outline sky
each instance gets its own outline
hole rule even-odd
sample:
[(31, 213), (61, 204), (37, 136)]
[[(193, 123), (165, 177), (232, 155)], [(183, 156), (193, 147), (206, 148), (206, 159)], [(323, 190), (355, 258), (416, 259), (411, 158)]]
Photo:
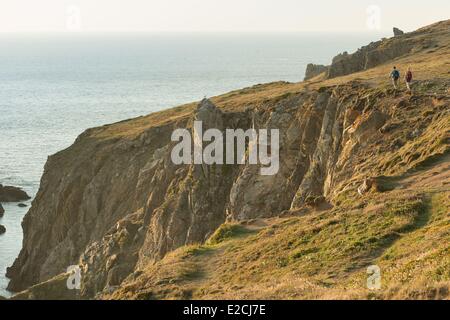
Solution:
[(450, 18), (450, 0), (429, 0), (425, 1), (405, 0), (312, 0), (308, 1), (296, 0), (0, 0), (0, 32), (12, 33), (21, 32), (173, 32), (308, 32), (312, 31), (325, 32), (377, 32), (391, 30), (394, 25), (405, 31), (411, 31), (434, 22)]

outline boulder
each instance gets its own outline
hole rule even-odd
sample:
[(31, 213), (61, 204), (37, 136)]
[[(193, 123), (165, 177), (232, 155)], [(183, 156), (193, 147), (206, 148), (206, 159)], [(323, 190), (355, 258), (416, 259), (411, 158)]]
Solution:
[(4, 186), (0, 184), (0, 202), (17, 202), (27, 200), (31, 199), (30, 198), (27, 193), (20, 188), (15, 187), (11, 186)]
[(404, 34), (405, 33), (401, 30), (395, 27), (393, 27), (393, 30), (394, 36), (400, 36)]
[(5, 211), (0, 202), (0, 217), (2, 217)]
[(21, 203), (20, 204), (19, 202), (18, 207), (24, 208), (22, 207), (27, 207), (27, 204)]
[(2, 225), (0, 225), (0, 235), (5, 233), (6, 232), (6, 228)]

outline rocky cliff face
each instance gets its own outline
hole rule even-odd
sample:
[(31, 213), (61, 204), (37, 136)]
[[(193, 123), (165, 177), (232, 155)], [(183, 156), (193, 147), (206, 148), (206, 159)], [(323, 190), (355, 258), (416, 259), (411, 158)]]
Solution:
[[(25, 233), (24, 248), (8, 274), (12, 278), (10, 289), (20, 290), (64, 272), (69, 265), (80, 265), (83, 273), (82, 296), (89, 297), (118, 285), (130, 274), (142, 266), (160, 259), (168, 252), (183, 245), (203, 242), (223, 222), (275, 216), (286, 210), (299, 208), (311, 199), (330, 199), (343, 188), (342, 184), (358, 172), (354, 167), (364, 152), (364, 144), (371, 139), (380, 139), (378, 131), (391, 116), (377, 101), (380, 97), (368, 95), (367, 89), (357, 84), (350, 85), (327, 88), (318, 91), (294, 94), (277, 101), (270, 101), (266, 105), (239, 112), (223, 112), (207, 100), (202, 101), (192, 116), (162, 126), (149, 128), (131, 139), (124, 138), (101, 141), (95, 137), (96, 130), (86, 131), (70, 148), (51, 157), (47, 163), (40, 190), (23, 223)], [(259, 175), (259, 165), (174, 165), (169, 157), (174, 143), (170, 141), (171, 132), (178, 127), (192, 128), (192, 120), (202, 120), (205, 128), (280, 128), (280, 171), (272, 176)]]
[[(361, 82), (351, 81), (345, 84), (324, 86), (314, 90), (292, 90), (282, 94), (265, 94), (263, 99), (233, 100), (239, 94), (231, 93), (216, 103), (205, 99), (196, 106), (186, 106), (86, 131), (69, 148), (49, 157), (37, 196), (23, 222), (24, 235), (23, 250), (7, 273), (11, 280), (9, 289), (19, 291), (64, 273), (70, 265), (79, 265), (82, 271), (81, 297), (88, 298), (113, 290), (127, 277), (138, 274), (140, 269), (161, 259), (170, 251), (187, 244), (202, 243), (224, 222), (273, 217), (287, 210), (300, 210), (303, 206), (339, 202), (339, 195), (349, 188), (354, 188), (366, 178), (397, 170), (407, 170), (427, 157), (449, 151), (445, 142), (446, 126), (440, 124), (448, 121), (448, 98), (442, 91), (434, 96), (424, 94), (405, 99), (389, 90), (373, 88)], [(201, 120), (205, 129), (280, 129), (280, 164), (278, 173), (271, 176), (260, 175), (260, 165), (207, 165), (201, 164), (175, 165), (170, 158), (175, 142), (171, 141), (172, 132), (180, 127), (192, 131), (194, 120)], [(424, 138), (420, 145), (406, 146), (396, 161), (380, 162), (375, 156), (398, 152), (399, 144), (382, 142), (390, 127), (401, 126), (400, 115), (411, 105), (434, 105), (433, 116), (404, 128), (411, 135), (415, 130)], [(244, 90), (242, 96), (263, 89), (255, 87)], [(428, 145), (438, 137), (445, 139), (438, 144)], [(433, 125), (442, 130), (428, 134)]]
[[(225, 220), (235, 220), (272, 216), (293, 206), (293, 200), (313, 192), (320, 195), (326, 175), (317, 176), (318, 159), (317, 142), (336, 140), (335, 147), (339, 149), (341, 134), (332, 138), (337, 126), (343, 128), (343, 106), (336, 106), (344, 89), (329, 89), (323, 91), (293, 95), (277, 102), (235, 113), (225, 113), (205, 99), (190, 117), (158, 127), (148, 129), (132, 138), (108, 139), (95, 139), (96, 130), (89, 130), (79, 137), (73, 146), (49, 158), (38, 194), (23, 223), (25, 235), (24, 247), (13, 267), (7, 271), (11, 278), (10, 289), (20, 290), (64, 272), (68, 266), (80, 263), (88, 276), (84, 278), (84, 292), (90, 296), (107, 286), (118, 285), (135, 267), (163, 257), (167, 252), (185, 244), (202, 242)], [(173, 130), (180, 127), (192, 128), (193, 120), (202, 120), (204, 128), (269, 128), (280, 128), (280, 170), (275, 176), (261, 176), (257, 165), (174, 165), (169, 157), (174, 144), (170, 139)], [(320, 184), (312, 183), (315, 178)]]
[(404, 32), (398, 28), (397, 27), (393, 27), (393, 30), (394, 36), (400, 36), (404, 34)]
[(306, 70), (305, 77), (305, 81), (321, 73), (326, 72), (327, 78), (333, 78), (346, 75), (376, 67), (399, 57), (425, 49), (431, 48), (438, 45), (434, 38), (436, 36), (444, 35), (446, 31), (442, 29), (438, 30), (432, 30), (434, 36), (422, 29), (406, 34), (398, 28), (393, 28), (394, 33), (394, 37), (373, 42), (366, 46), (361, 47), (355, 52), (351, 54), (347, 52), (339, 54), (333, 58), (330, 66), (326, 66), (310, 64)]
[(345, 52), (333, 58), (332, 63), (329, 68), (328, 74), (328, 78), (332, 78), (349, 74), (372, 68), (376, 66), (399, 57), (405, 54), (410, 53), (414, 46), (414, 42), (406, 39), (400, 39), (399, 36), (385, 41), (380, 41), (374, 42), (367, 46), (361, 48), (356, 52), (352, 54)]
[(324, 65), (320, 65), (309, 63), (306, 68), (305, 75), (304, 79), (305, 81), (317, 76), (320, 74), (328, 71), (328, 67)]

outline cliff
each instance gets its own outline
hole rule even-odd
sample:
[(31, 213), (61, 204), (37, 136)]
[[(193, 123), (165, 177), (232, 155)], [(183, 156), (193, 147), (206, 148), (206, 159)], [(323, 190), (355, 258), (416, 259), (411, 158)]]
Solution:
[[(332, 59), (332, 63), (328, 66), (309, 64), (306, 70), (305, 77), (306, 81), (322, 73), (328, 78), (333, 78), (350, 74), (370, 69), (406, 55), (413, 55), (426, 49), (432, 50), (439, 47), (439, 39), (448, 36), (448, 30), (445, 30), (442, 23), (438, 23), (411, 33), (404, 33), (397, 28), (393, 28), (394, 33), (394, 37), (373, 42), (366, 46), (361, 47), (355, 52), (351, 54), (347, 52), (340, 53)], [(432, 32), (433, 36), (430, 36)]]
[[(356, 206), (366, 207), (371, 200), (395, 199), (393, 182), (384, 176), (403, 177), (433, 161), (448, 161), (450, 120), (448, 86), (448, 62), (450, 58), (450, 21), (446, 21), (420, 30), (413, 35), (405, 34), (415, 42), (433, 38), (433, 48), (423, 48), (394, 61), (398, 66), (413, 64), (417, 80), (412, 95), (392, 90), (386, 77), (391, 65), (382, 65), (355, 75), (293, 84), (281, 82), (251, 87), (199, 102), (89, 130), (80, 135), (71, 147), (48, 158), (38, 194), (23, 222), (24, 238), (22, 251), (7, 274), (11, 279), (9, 288), (15, 292), (31, 288), (15, 298), (139, 298), (139, 292), (163, 298), (172, 296), (161, 292), (182, 292), (178, 297), (190, 297), (193, 289), (185, 296), (178, 278), (164, 277), (165, 272), (172, 272), (171, 263), (179, 263), (177, 252), (208, 242), (207, 251), (219, 249), (221, 255), (214, 255), (215, 262), (226, 268), (233, 259), (246, 271), (254, 263), (219, 248), (223, 241), (211, 241), (224, 226), (249, 223), (242, 234), (261, 232), (252, 240), (272, 246), (273, 251), (262, 253), (258, 249), (246, 253), (263, 266), (260, 254), (267, 254), (266, 258), (283, 268), (289, 265), (280, 254), (286, 249), (275, 247), (277, 232), (270, 231), (270, 225), (278, 226), (282, 216), (303, 216), (290, 221), (298, 229), (288, 231), (305, 235), (313, 231), (301, 228), (329, 223), (327, 237), (339, 239), (342, 223), (354, 223), (356, 229), (364, 223), (353, 216), (341, 219), (336, 215)], [(172, 148), (171, 133), (178, 128), (186, 128), (191, 131), (195, 120), (202, 120), (204, 128), (217, 128), (223, 132), (226, 128), (280, 129), (280, 166), (277, 174), (266, 176), (259, 174), (260, 165), (206, 165), (202, 164), (174, 165), (170, 157)], [(67, 268), (72, 265), (80, 265), (82, 276), (80, 292), (61, 294)], [(397, 221), (396, 215), (389, 217), (396, 226), (370, 236), (381, 240), (401, 231), (402, 226), (416, 223), (417, 206), (411, 209), (411, 221)], [(373, 182), (374, 193), (360, 196), (356, 190), (367, 179)], [(279, 236), (280, 244), (290, 243), (296, 250), (313, 248), (300, 243), (292, 244), (285, 233)], [(202, 297), (220, 298), (221, 294), (214, 295), (210, 289), (219, 284), (214, 283)], [(252, 245), (247, 242), (238, 244), (239, 250), (251, 250)], [(370, 211), (377, 226), (383, 222), (374, 210)], [(198, 262), (199, 256), (189, 254), (183, 261)], [(425, 199), (424, 191), (417, 187), (417, 199)], [(362, 267), (368, 258), (362, 255), (356, 258)], [(249, 290), (246, 297), (258, 297), (258, 292)], [(272, 272), (261, 270), (261, 278)], [(222, 275), (233, 277), (227, 268)], [(151, 289), (142, 283), (153, 284)], [(273, 256), (277, 251), (281, 260)], [(195, 277), (181, 280), (199, 280)]]

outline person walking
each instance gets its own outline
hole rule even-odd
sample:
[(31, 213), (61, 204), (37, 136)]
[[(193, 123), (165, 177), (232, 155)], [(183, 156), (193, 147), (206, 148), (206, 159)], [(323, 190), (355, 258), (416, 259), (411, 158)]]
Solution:
[(398, 88), (398, 81), (400, 77), (400, 73), (397, 69), (395, 65), (390, 75), (391, 80), (392, 78), (392, 82), (395, 90), (396, 89)]
[(411, 92), (411, 84), (413, 77), (412, 70), (411, 72), (411, 67), (408, 67), (407, 73), (405, 75), (405, 80), (408, 91)]

